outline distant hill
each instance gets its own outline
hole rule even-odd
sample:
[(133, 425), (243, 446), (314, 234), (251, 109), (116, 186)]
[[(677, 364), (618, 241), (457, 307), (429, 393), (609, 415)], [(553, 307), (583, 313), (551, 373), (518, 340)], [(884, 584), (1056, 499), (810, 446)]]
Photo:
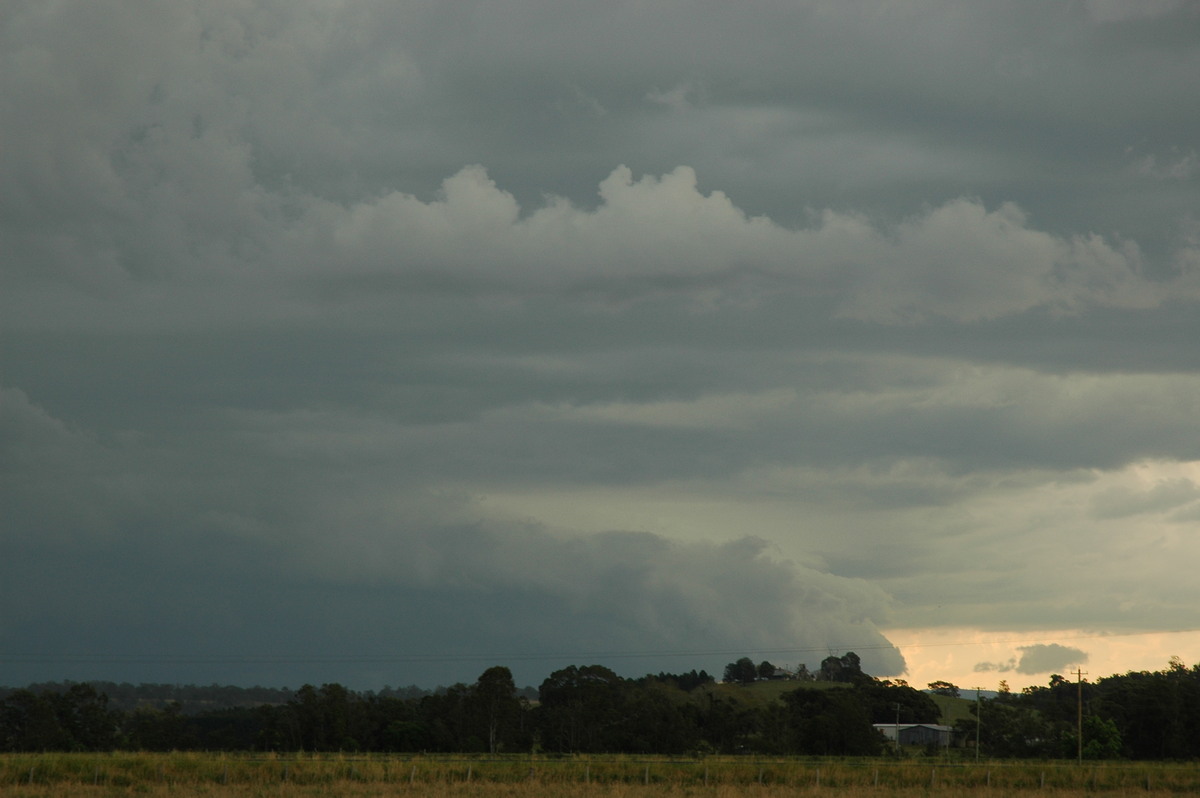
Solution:
[[(243, 687), (216, 685), (185, 685), (146, 683), (135, 684), (103, 681), (84, 682), (107, 697), (109, 709), (131, 711), (141, 708), (161, 709), (178, 703), (183, 714), (192, 715), (231, 708), (286, 704), (295, 694), (289, 688)], [(66, 681), (31, 684), (23, 688), (0, 687), (0, 701), (19, 689), (26, 689), (36, 693), (66, 693), (75, 682)]]
[[(826, 681), (766, 680), (743, 685), (734, 683), (713, 683), (697, 688), (690, 693), (694, 701), (710, 694), (732, 700), (745, 706), (758, 708), (782, 699), (785, 694), (800, 689), (827, 690), (850, 689), (850, 684)], [(921, 691), (930, 696), (941, 712), (940, 723), (953, 726), (958, 720), (973, 720), (972, 708), (975, 703), (975, 690), (959, 698), (937, 694), (930, 691)], [(982, 698), (994, 698), (997, 694), (993, 691), (981, 691)]]
[(924, 691), (931, 697), (938, 706), (941, 712), (941, 724), (954, 726), (957, 720), (973, 720), (974, 716), (971, 712), (971, 708), (975, 705), (975, 700), (973, 690), (970, 698), (962, 697), (957, 698)]
[[(131, 712), (140, 708), (163, 709), (177, 703), (183, 715), (197, 715), (208, 712), (247, 707), (285, 705), (295, 697), (295, 691), (289, 688), (245, 687), (222, 685), (183, 685), (159, 683), (118, 683), (107, 681), (90, 681), (85, 683), (107, 697), (109, 709)], [(447, 688), (439, 687), (431, 690), (412, 685), (405, 687), (385, 687), (378, 691), (368, 691), (363, 694), (387, 698), (414, 701), (428, 695), (445, 692)], [(0, 686), (0, 701), (22, 688), (36, 693), (66, 693), (75, 681), (34, 683), (21, 688)], [(517, 690), (517, 695), (532, 700), (537, 699), (537, 688), (527, 686)]]

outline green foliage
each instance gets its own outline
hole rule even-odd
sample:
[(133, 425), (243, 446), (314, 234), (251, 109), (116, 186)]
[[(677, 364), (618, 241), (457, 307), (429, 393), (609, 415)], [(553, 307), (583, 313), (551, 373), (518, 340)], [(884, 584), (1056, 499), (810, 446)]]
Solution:
[(1189, 669), (1175, 659), (1167, 670), (1158, 672), (1133, 672), (1100, 680), (1091, 691), (1085, 691), (1085, 698), (1091, 705), (1094, 713), (1115, 723), (1121, 735), (1122, 753), (1130, 758), (1147, 759), (1177, 759), (1194, 758), (1200, 755), (1200, 664)]
[[(978, 732), (982, 752), (994, 757), (1049, 757), (1057, 754), (1057, 736), (1054, 729), (1039, 712), (1030, 707), (997, 700), (983, 700), (980, 704), (981, 708), (980, 723), (973, 719), (960, 721), (956, 724), (964, 737), (973, 740)], [(972, 714), (976, 711), (973, 705)]]
[(855, 684), (855, 691), (865, 708), (872, 723), (935, 724), (939, 722), (941, 714), (939, 707), (929, 695), (907, 686), (885, 684), (872, 680)]
[(819, 755), (874, 755), (880, 752), (884, 739), (874, 728), (866, 705), (856, 691), (825, 691), (797, 690), (785, 696), (787, 728), (790, 752)]
[(17, 690), (0, 703), (0, 750), (11, 751), (45, 750), (50, 751), (99, 751), (112, 749), (117, 743), (115, 716), (107, 707), (107, 698), (88, 684), (74, 684), (64, 693), (45, 692), (37, 693), (30, 690)]
[(1112, 719), (1105, 719), (1092, 715), (1085, 718), (1083, 722), (1083, 736), (1084, 742), (1082, 753), (1083, 758), (1091, 760), (1108, 760), (1120, 758), (1122, 747), (1121, 736), (1116, 724)]
[(862, 671), (860, 658), (855, 652), (850, 652), (840, 657), (831, 655), (822, 661), (817, 678), (826, 681), (856, 684), (861, 684), (872, 679)]
[(493, 754), (509, 748), (516, 749), (524, 742), (522, 732), (523, 702), (516, 696), (516, 688), (510, 669), (498, 666), (487, 669), (479, 678), (471, 690), (468, 699), (468, 709), (474, 723), (486, 727), (487, 751)]
[(750, 658), (746, 657), (741, 657), (736, 662), (727, 664), (724, 670), (724, 682), (731, 683), (748, 684), (757, 680), (758, 676), (758, 669)]
[(675, 674), (663, 672), (656, 674), (649, 674), (637, 680), (639, 685), (645, 686), (651, 682), (656, 682), (673, 686), (686, 694), (702, 686), (714, 683), (715, 679), (704, 670), (697, 671), (694, 669), (689, 672)]
[(652, 753), (679, 753), (693, 748), (700, 742), (693, 705), (670, 700), (661, 684), (651, 686), (624, 679), (601, 665), (580, 667), (572, 666), (555, 672), (543, 682), (539, 692), (540, 702), (533, 712), (533, 724), (539, 735), (541, 747), (546, 751), (595, 753), (628, 751)]
[(940, 680), (928, 683), (928, 689), (935, 694), (956, 698), (960, 697), (960, 691), (957, 686), (949, 682)]
[(823, 661), (824, 681), (754, 680), (747, 684), (717, 683), (703, 671), (625, 679), (601, 665), (573, 666), (556, 671), (542, 683), (536, 705), (523, 698), (506, 667), (488, 668), (473, 685), (458, 684), (431, 694), (357, 693), (337, 684), (300, 687), (288, 701), (189, 713), (178, 702), (116, 711), (92, 684), (66, 684), (43, 690), (19, 689), (0, 695), (0, 751), (194, 750), (459, 752), (500, 755), (506, 752), (683, 754), (687, 753), (865, 755), (878, 751), (880, 739), (871, 723), (904, 723), (953, 723), (971, 744), (978, 730), (983, 754), (992, 757), (1074, 758), (1079, 748), (1077, 728), (1082, 697), (1083, 721), (1082, 755), (1090, 759), (1130, 758), (1186, 760), (1200, 758), (1200, 666), (1189, 668), (1177, 660), (1160, 672), (1134, 672), (1079, 684), (1055, 675), (1049, 684), (979, 702), (920, 692), (901, 682), (880, 681), (863, 674), (854, 654)]

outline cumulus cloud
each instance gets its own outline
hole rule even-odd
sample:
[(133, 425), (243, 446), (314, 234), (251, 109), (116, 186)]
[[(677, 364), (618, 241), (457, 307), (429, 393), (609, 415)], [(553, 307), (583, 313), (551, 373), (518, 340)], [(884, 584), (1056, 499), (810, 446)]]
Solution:
[[(889, 229), (860, 218), (826, 211), (814, 228), (787, 229), (764, 217), (748, 217), (721, 191), (700, 192), (694, 170), (683, 166), (664, 176), (634, 178), (629, 168), (619, 167), (599, 185), (600, 206), (582, 210), (559, 198), (528, 214), (479, 167), (473, 165), (444, 180), (439, 197), (429, 202), (398, 192), (347, 207), (309, 197), (295, 223), (276, 218), (284, 199), (238, 192), (250, 205), (225, 210), (240, 221), (226, 225), (179, 206), (169, 212), (193, 231), (185, 236), (189, 250), (206, 254), (191, 277), (176, 288), (119, 279), (102, 294), (106, 303), (113, 293), (141, 307), (161, 324), (164, 299), (168, 316), (191, 316), (176, 304), (208, 301), (192, 287), (196, 278), (228, 284), (241, 292), (271, 292), (276, 306), (280, 278), (296, 297), (446, 291), (472, 296), (545, 294), (630, 300), (672, 294), (701, 302), (751, 295), (758, 302), (774, 295), (827, 296), (842, 317), (891, 324), (942, 318), (960, 322), (987, 320), (1037, 309), (1073, 313), (1090, 306), (1148, 308), (1179, 294), (1183, 284), (1155, 283), (1142, 277), (1137, 246), (1090, 235), (1065, 239), (1031, 228), (1015, 205), (989, 211), (975, 200), (957, 200)], [(38, 317), (28, 305), (9, 309), (17, 320)], [(144, 208), (148, 218), (164, 212), (158, 200)], [(225, 241), (207, 233), (216, 222)], [(119, 261), (137, 261), (136, 252), (118, 256)], [(253, 254), (253, 258), (235, 269), (234, 263)]]
[(645, 95), (648, 101), (664, 106), (674, 112), (679, 113), (691, 110), (697, 101), (698, 97), (703, 95), (703, 88), (690, 82), (686, 82), (665, 90), (652, 90)]
[(1013, 672), (1030, 675), (1061, 671), (1069, 666), (1085, 664), (1088, 660), (1088, 654), (1082, 650), (1057, 644), (1037, 644), (1018, 647), (1020, 658), (1014, 657), (1003, 663), (984, 662), (976, 664), (974, 671), (979, 672), (993, 672), (1004, 673)]
[(9, 597), (0, 614), (9, 638), (104, 650), (170, 627), (178, 650), (278, 648), (300, 654), (310, 626), (323, 645), (353, 650), (407, 639), (427, 650), (562, 650), (602, 626), (606, 650), (688, 646), (691, 634), (728, 649), (873, 645), (880, 674), (904, 667), (879, 631), (885, 624), (1043, 627), (1184, 626), (1197, 596), (1183, 569), (1197, 554), (1185, 527), (1196, 518), (1200, 257), (1194, 228), (1197, 17), (1186, 4), (1098, 2), (1015, 11), (1003, 4), (900, 3), (868, 16), (834, 3), (762, 1), (704, 9), (668, 0), (632, 13), (622, 2), (548, 13), (546, 0), (507, 0), (487, 5), (186, 2), (146, 10), (104, 0), (80, 7), (16, 0), (0, 7), (0, 336), (0, 469), (6, 525), (0, 582)]
[[(1143, 309), (1196, 293), (1193, 282), (1149, 280), (1138, 244), (1110, 233), (1041, 230), (1019, 203), (950, 196), (894, 222), (847, 210), (821, 210), (820, 200), (800, 193), (794, 199), (813, 210), (812, 225), (740, 208), (754, 197), (699, 186), (698, 175), (713, 179), (704, 166), (671, 164), (656, 172), (604, 164), (608, 176), (569, 197), (553, 194), (553, 184), (508, 187), (488, 175), (497, 165), (453, 166), (432, 199), (375, 179), (355, 190), (328, 172), (306, 175), (304, 163), (366, 157), (381, 145), (386, 119), (376, 127), (328, 112), (365, 92), (407, 106), (426, 101), (415, 42), (352, 56), (348, 40), (318, 36), (316, 9), (271, 7), (257, 17), (238, 8), (225, 15), (189, 5), (127, 20), (123, 12), (101, 17), (102, 32), (77, 49), (53, 46), (77, 22), (52, 9), (20, 4), (10, 12), (6, 116), (22, 121), (1, 165), (9, 244), (21, 256), (3, 265), (28, 283), (29, 293), (3, 311), (19, 323), (36, 324), (52, 305), (68, 305), (93, 321), (111, 299), (124, 323), (199, 323), (197, 306), (218, 303), (227, 285), (252, 308), (285, 316), (311, 312), (303, 299), (430, 290), (526, 297), (532, 292), (626, 300), (673, 294), (704, 303), (781, 295), (818, 296), (843, 318), (889, 324), (933, 321), (978, 322), (1040, 310), (1074, 314), (1093, 307)], [(695, 95), (698, 78), (643, 89), (641, 96), (676, 108)], [(1170, 160), (1143, 156), (1137, 172), (1190, 176), (1195, 154), (1183, 150)], [(121, 49), (129, 58), (99, 43), (126, 37), (155, 44)], [(70, 75), (87, 73), (97, 84), (84, 97)], [(366, 37), (373, 19), (365, 14), (344, 20)], [(540, 205), (516, 199), (533, 192), (552, 196)], [(839, 27), (847, 22), (826, 8), (824, 22)], [(281, 301), (280, 280), (296, 304)]]
[(1130, 169), (1138, 176), (1164, 180), (1187, 180), (1200, 171), (1200, 159), (1194, 149), (1182, 151), (1178, 148), (1174, 148), (1169, 154), (1162, 157), (1150, 153), (1133, 158)]
[(641, 282), (643, 291), (705, 289), (730, 283), (746, 273), (764, 280), (766, 290), (797, 290), (803, 293), (839, 292), (844, 316), (890, 323), (940, 316), (958, 321), (989, 319), (1041, 307), (1070, 312), (1091, 304), (1146, 308), (1161, 302), (1171, 287), (1154, 285), (1141, 277), (1137, 247), (1127, 243), (1110, 244), (1095, 234), (1066, 240), (1030, 228), (1024, 214), (1010, 203), (990, 212), (975, 200), (956, 200), (892, 229), (876, 227), (864, 219), (828, 212), (814, 228), (786, 229), (766, 218), (746, 216), (723, 192), (701, 193), (694, 170), (685, 166), (661, 177), (635, 177), (621, 166), (599, 185), (600, 206), (592, 212), (559, 200), (524, 217), (511, 195), (501, 191), (480, 167), (471, 167), (444, 181), (441, 199), (429, 204), (399, 193), (345, 211), (328, 207), (299, 226), (303, 250), (320, 262), (395, 274), (430, 272), (473, 279), (481, 290), (530, 288), (627, 292)]

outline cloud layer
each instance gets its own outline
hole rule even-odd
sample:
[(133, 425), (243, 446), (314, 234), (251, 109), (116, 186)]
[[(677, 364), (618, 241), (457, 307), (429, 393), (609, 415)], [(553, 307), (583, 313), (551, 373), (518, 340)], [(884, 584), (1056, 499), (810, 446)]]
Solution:
[[(513, 661), (534, 681), (557, 662), (622, 660), (630, 671), (719, 666), (744, 652), (795, 665), (854, 648), (871, 674), (900, 675), (907, 664), (886, 633), (894, 628), (1157, 630), (1190, 627), (1197, 597), (1185, 565), (1200, 553), (1189, 531), (1199, 516), (1200, 263), (1196, 13), (1191, 3), (960, 6), (941, 2), (896, 3), (866, 11), (825, 2), (611, 4), (583, 10), (535, 0), (444, 7), (417, 3), (181, 2), (149, 10), (103, 0), (80, 7), (19, 1), (0, 9), (0, 339), (0, 611), (0, 651), (14, 664), (0, 683), (46, 678), (434, 683), (473, 678), (484, 666)], [(1026, 676), (1085, 652), (1056, 645), (1027, 646), (1004, 667)]]

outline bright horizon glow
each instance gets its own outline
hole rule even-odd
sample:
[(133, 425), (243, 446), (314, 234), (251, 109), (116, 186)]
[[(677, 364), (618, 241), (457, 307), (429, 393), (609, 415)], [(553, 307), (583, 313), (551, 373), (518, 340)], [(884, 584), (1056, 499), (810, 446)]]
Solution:
[[(1086, 630), (1055, 630), (1040, 632), (1022, 632), (951, 628), (937, 629), (892, 629), (884, 631), (906, 657), (908, 672), (896, 678), (905, 679), (913, 688), (924, 689), (932, 681), (948, 681), (959, 687), (965, 695), (974, 689), (997, 690), (1002, 679), (1014, 693), (1028, 687), (1047, 686), (1053, 672), (1073, 680), (1076, 669), (1083, 670), (1085, 682), (1133, 671), (1160, 671), (1168, 668), (1172, 657), (1178, 657), (1189, 667), (1200, 660), (1200, 630), (1104, 633)], [(1016, 670), (975, 670), (979, 663), (1009, 663), (1021, 655), (1020, 646), (1057, 644), (1081, 650), (1086, 653), (1086, 662), (1066, 664), (1061, 670), (1022, 674)]]

